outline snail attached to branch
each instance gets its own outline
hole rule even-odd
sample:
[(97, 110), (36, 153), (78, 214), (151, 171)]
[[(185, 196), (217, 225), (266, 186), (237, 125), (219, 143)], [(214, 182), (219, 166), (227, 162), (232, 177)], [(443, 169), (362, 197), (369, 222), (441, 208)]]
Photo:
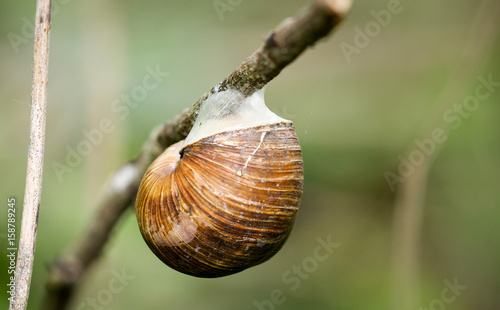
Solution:
[(167, 265), (179, 271), (193, 276), (210, 278), (230, 275), (259, 264), (271, 258), (283, 245), (291, 231), (303, 192), (303, 164), (300, 146), (291, 121), (281, 118), (268, 109), (264, 101), (264, 90), (260, 90), (247, 97), (238, 91), (229, 89), (213, 93), (202, 103), (199, 114), (192, 129), (186, 139), (169, 147), (151, 165), (144, 176), (140, 185), (136, 202), (136, 212), (141, 233), (151, 250)]

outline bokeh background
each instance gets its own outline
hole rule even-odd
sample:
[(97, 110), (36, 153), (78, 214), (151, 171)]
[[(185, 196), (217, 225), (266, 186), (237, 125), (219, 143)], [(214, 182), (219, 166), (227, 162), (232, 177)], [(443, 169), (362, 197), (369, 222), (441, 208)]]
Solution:
[[(500, 87), (496, 87), (468, 113), (452, 110), (469, 96), (474, 96), (480, 77), (500, 81), (499, 1), (450, 0), (438, 1), (400, 1), (400, 10), (349, 58), (340, 47), (355, 44), (357, 27), (366, 34), (365, 27), (376, 20), (371, 12), (384, 11), (393, 0), (356, 1), (346, 22), (330, 37), (306, 52), (267, 86), (266, 98), (269, 108), (294, 122), (303, 150), (305, 170), (304, 196), (294, 229), (285, 247), (270, 261), (233, 276), (217, 279), (199, 279), (180, 274), (163, 265), (148, 249), (139, 232), (132, 209), (121, 219), (102, 257), (86, 276), (70, 308), (89, 309), (88, 298), (103, 299), (115, 273), (124, 271), (133, 278), (101, 306), (105, 309), (259, 309), (254, 303), (269, 300), (273, 290), (281, 290), (286, 299), (274, 309), (390, 309), (395, 292), (392, 284), (394, 264), (392, 243), (402, 232), (393, 228), (395, 204), (401, 191), (392, 192), (385, 175), (388, 171), (397, 174), (402, 158), (408, 160), (417, 139), (430, 138), (429, 129), (442, 128), (449, 139), (435, 145), (439, 148), (425, 184), (426, 191), (415, 199), (423, 199), (423, 219), (420, 228), (420, 252), (415, 255), (419, 268), (418, 307), (440, 310), (440, 300), (447, 309), (500, 310), (500, 231), (497, 226), (500, 215)], [(258, 47), (267, 33), (285, 18), (295, 14), (308, 1), (102, 1), (54, 0), (50, 58), (48, 117), (42, 201), (29, 309), (37, 309), (43, 297), (48, 264), (82, 233), (95, 210), (96, 202), (102, 194), (102, 185), (121, 164), (137, 155), (153, 126), (173, 118), (221, 80)], [(0, 17), (0, 154), (1, 206), (6, 210), (8, 197), (16, 197), (19, 229), (25, 180), (31, 86), (32, 36), (30, 29), (36, 1), (1, 1)], [(106, 117), (115, 125), (78, 165), (59, 179), (52, 164), (64, 162), (69, 148), (74, 148)], [(158, 67), (170, 74), (125, 116), (112, 110), (112, 104), (141, 84), (148, 67)], [(0, 212), (0, 308), (7, 308), (6, 211)], [(340, 246), (324, 261), (310, 262), (319, 239), (328, 237)], [(297, 288), (281, 278), (295, 266), (305, 263), (312, 264)], [(445, 279), (467, 287), (456, 294), (445, 293), (454, 300), (444, 303), (440, 294), (446, 288)], [(227, 4), (233, 9), (219, 14), (213, 4)], [(455, 119), (446, 123), (444, 115)]]

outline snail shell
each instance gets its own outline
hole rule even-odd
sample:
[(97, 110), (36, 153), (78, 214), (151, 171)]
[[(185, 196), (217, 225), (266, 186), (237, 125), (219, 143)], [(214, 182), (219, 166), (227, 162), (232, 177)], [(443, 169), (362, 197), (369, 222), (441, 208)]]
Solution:
[(142, 180), (137, 197), (136, 211), (141, 233), (151, 250), (166, 264), (179, 271), (193, 276), (210, 278), (230, 275), (268, 260), (281, 248), (289, 235), (294, 222), (302, 194), (303, 180), (303, 165), (300, 146), (291, 121), (281, 119), (265, 107), (262, 90), (247, 99), (233, 89), (212, 95), (203, 105), (193, 129), (185, 140), (171, 146), (151, 164)]

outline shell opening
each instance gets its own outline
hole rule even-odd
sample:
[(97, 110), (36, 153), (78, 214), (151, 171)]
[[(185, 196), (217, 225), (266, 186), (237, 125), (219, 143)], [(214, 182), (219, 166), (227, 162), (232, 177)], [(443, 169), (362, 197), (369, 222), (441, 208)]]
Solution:
[(184, 141), (183, 147), (211, 135), (224, 131), (262, 125), (288, 121), (273, 113), (266, 105), (264, 99), (264, 89), (257, 91), (250, 96), (246, 97), (239, 91), (232, 89), (223, 91), (212, 94), (203, 102), (202, 102), (198, 116), (190, 132)]

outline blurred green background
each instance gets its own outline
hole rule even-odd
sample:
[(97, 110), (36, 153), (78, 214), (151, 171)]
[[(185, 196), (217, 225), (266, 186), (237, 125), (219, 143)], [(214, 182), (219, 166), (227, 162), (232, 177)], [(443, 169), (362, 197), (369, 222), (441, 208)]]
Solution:
[[(388, 1), (356, 1), (346, 22), (330, 37), (306, 52), (266, 87), (266, 102), (275, 113), (294, 121), (303, 150), (305, 173), (304, 196), (293, 233), (284, 247), (272, 260), (233, 276), (217, 279), (196, 279), (167, 268), (149, 251), (139, 232), (132, 209), (121, 219), (102, 257), (83, 280), (70, 308), (89, 309), (88, 298), (100, 299), (103, 309), (259, 309), (255, 304), (268, 300), (276, 289), (283, 294), (275, 309), (391, 309), (392, 240), (399, 232), (392, 229), (396, 193), (391, 190), (384, 175), (388, 171), (396, 173), (401, 162), (415, 148), (414, 139), (429, 138), (421, 128), (444, 128), (448, 134), (430, 171), (424, 201), (424, 214), (418, 259), (420, 270), (418, 307), (440, 309), (440, 300), (447, 309), (500, 309), (500, 208), (500, 87), (496, 87), (467, 114), (452, 109), (474, 95), (480, 76), (500, 81), (499, 1), (400, 1), (400, 11), (356, 52), (347, 57), (340, 46), (355, 45), (356, 27), (363, 31), (376, 20), (372, 13), (387, 9)], [(48, 264), (80, 235), (91, 218), (104, 183), (120, 164), (137, 155), (153, 126), (173, 118), (221, 80), (258, 47), (265, 35), (286, 17), (294, 15), (308, 1), (221, 1), (231, 6), (230, 12), (218, 13), (212, 1), (100, 1), (54, 0), (48, 88), (49, 100), (42, 201), (29, 309), (37, 309), (42, 300)], [(31, 90), (32, 40), (29, 23), (33, 20), (35, 1), (1, 1), (0, 17), (0, 89), (1, 205), (6, 207), (9, 196), (17, 199), (19, 233), (25, 179)], [(115, 125), (75, 168), (58, 179), (52, 163), (65, 163), (67, 147), (74, 148), (106, 117)], [(170, 74), (125, 116), (112, 110), (113, 102), (142, 84), (148, 68), (158, 67)], [(8, 283), (6, 241), (6, 211), (0, 213), (0, 283)], [(341, 244), (326, 260), (311, 264), (320, 237)], [(443, 303), (441, 293), (448, 286), (442, 281), (457, 279), (465, 288), (449, 303)], [(106, 295), (115, 273), (125, 271), (131, 278), (116, 295)], [(282, 279), (295, 266), (312, 264), (298, 286)], [(0, 308), (7, 308), (6, 285), (0, 293)], [(452, 123), (442, 120), (445, 115), (456, 117)]]

